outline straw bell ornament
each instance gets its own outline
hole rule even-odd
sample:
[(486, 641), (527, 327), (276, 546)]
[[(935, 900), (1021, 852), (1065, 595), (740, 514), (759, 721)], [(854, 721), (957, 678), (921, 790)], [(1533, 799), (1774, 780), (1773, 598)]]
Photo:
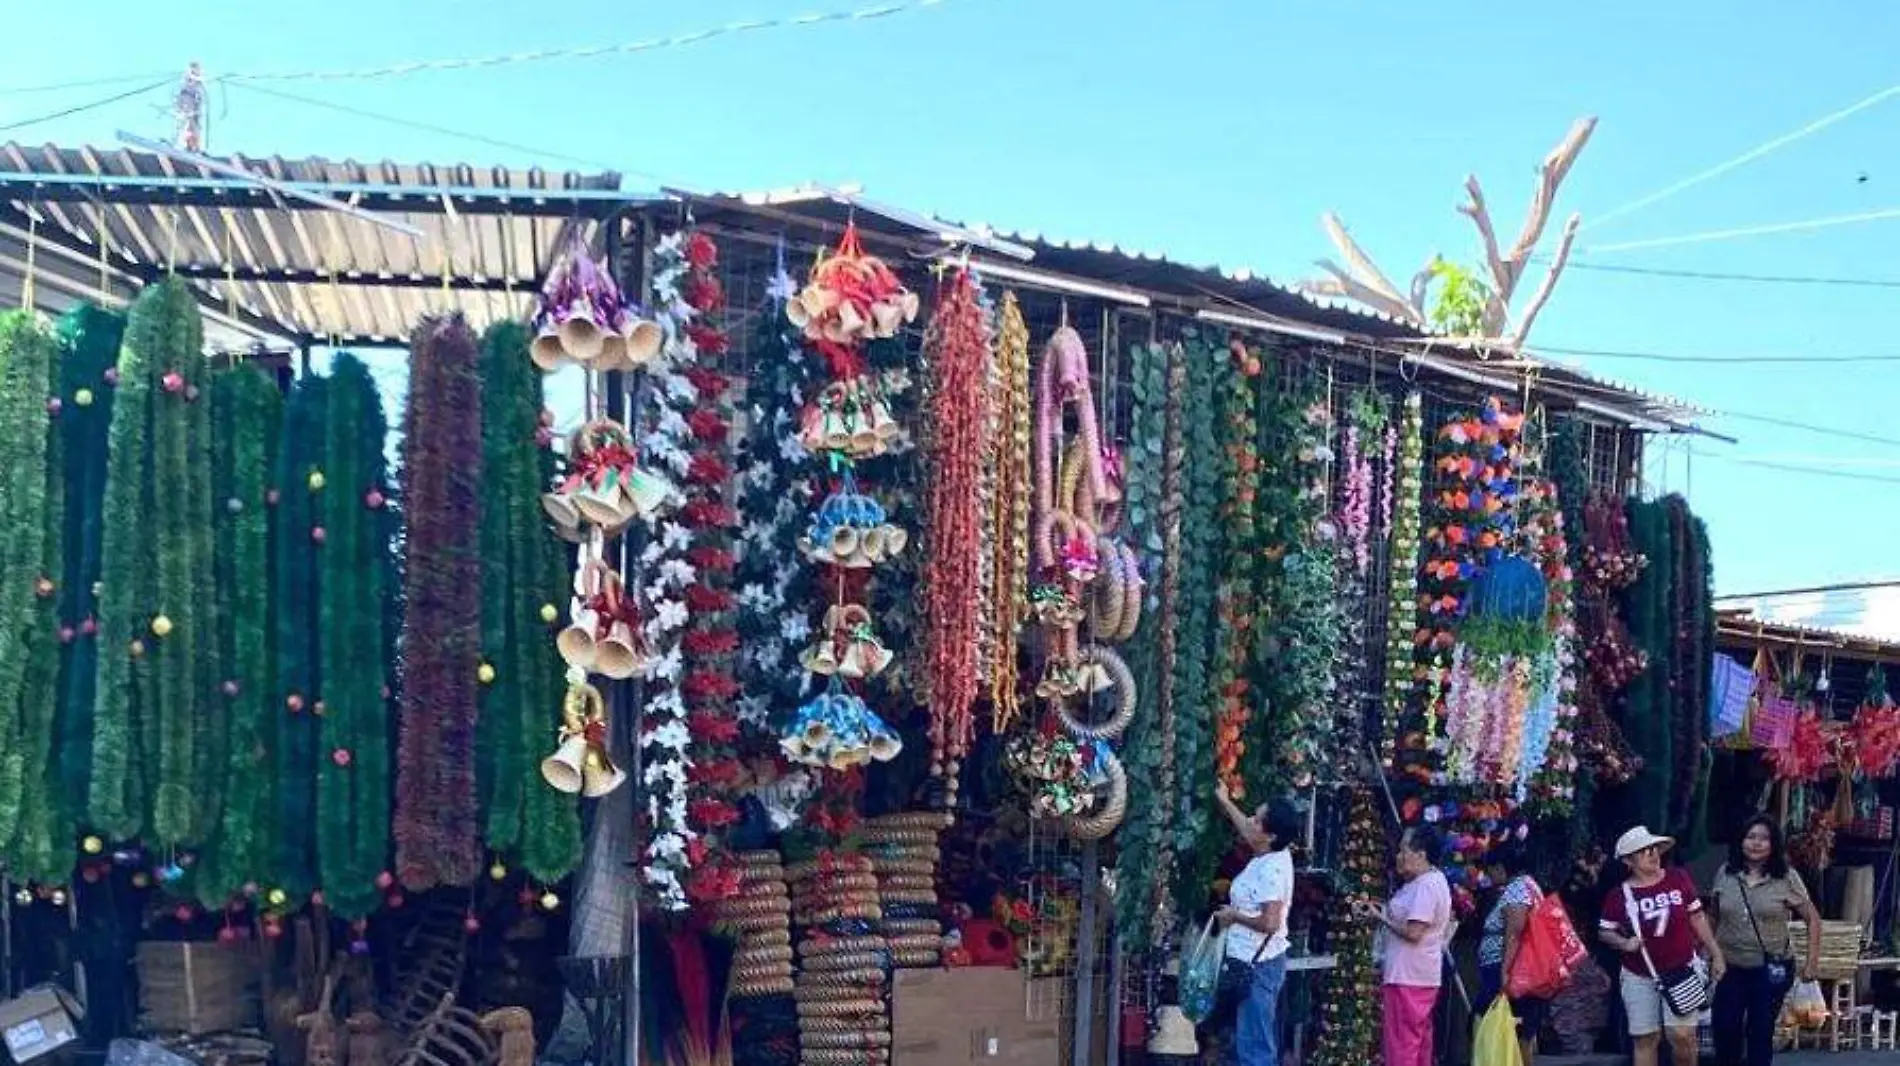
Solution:
[(541, 762), (543, 779), (558, 791), (598, 799), (612, 792), (625, 782), (626, 774), (614, 764), (607, 749), (607, 724), (604, 699), (594, 686), (583, 684), (570, 688), (563, 705), (563, 719), (557, 750)]

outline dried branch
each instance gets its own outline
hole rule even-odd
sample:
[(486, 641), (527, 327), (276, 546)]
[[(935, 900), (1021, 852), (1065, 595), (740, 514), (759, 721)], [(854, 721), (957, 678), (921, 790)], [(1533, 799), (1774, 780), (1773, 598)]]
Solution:
[(1403, 300), (1378, 291), (1361, 282), (1348, 271), (1329, 260), (1319, 260), (1315, 264), (1330, 274), (1332, 278), (1304, 281), (1295, 286), (1299, 291), (1313, 295), (1342, 297), (1354, 301), (1378, 312), (1403, 322), (1420, 325), (1424, 319), (1414, 308)]
[(1513, 349), (1522, 350), (1532, 326), (1541, 310), (1552, 294), (1556, 283), (1565, 266), (1581, 221), (1581, 214), (1573, 213), (1566, 222), (1549, 268), (1520, 319), (1510, 342)]
[(1434, 266), (1438, 258), (1435, 253), (1428, 257), (1424, 266), (1413, 276), (1410, 286), (1410, 306), (1422, 310), (1426, 307), (1430, 284), (1434, 276)]
[(1350, 268), (1350, 272), (1343, 272), (1327, 264), (1321, 264), (1337, 276), (1377, 293), (1391, 304), (1404, 311), (1399, 316), (1414, 321), (1423, 321), (1422, 309), (1411, 305), (1377, 266), (1354, 241), (1338, 217), (1329, 212), (1322, 216), (1322, 224), (1329, 237)]
[(1585, 117), (1575, 122), (1566, 137), (1546, 158), (1540, 168), (1539, 180), (1523, 227), (1507, 258), (1517, 274), (1521, 274), (1525, 263), (1539, 241), (1550, 214), (1557, 191), (1597, 124), (1596, 117)]

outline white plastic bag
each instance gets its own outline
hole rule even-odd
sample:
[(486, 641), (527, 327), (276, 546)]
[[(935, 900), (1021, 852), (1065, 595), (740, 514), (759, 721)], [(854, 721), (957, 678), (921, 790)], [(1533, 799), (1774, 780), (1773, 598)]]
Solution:
[(1789, 1024), (1799, 1028), (1812, 1030), (1821, 1028), (1827, 1021), (1830, 1013), (1823, 993), (1818, 983), (1813, 981), (1798, 981), (1791, 990), (1784, 1005), (1784, 1015)]

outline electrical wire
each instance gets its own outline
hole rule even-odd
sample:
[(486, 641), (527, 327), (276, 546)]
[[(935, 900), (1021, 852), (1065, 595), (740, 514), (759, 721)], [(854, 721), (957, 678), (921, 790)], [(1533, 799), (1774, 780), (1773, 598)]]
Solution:
[(1705, 457), (1761, 469), (1802, 474), (1808, 476), (1828, 477), (1865, 483), (1900, 484), (1900, 477), (1795, 465), (1726, 455), (1718, 452), (1702, 453)]
[(1568, 263), (1567, 269), (1653, 277), (1830, 287), (1855, 287), (1889, 289), (1900, 289), (1900, 279), (1757, 274), (1710, 271), (1650, 268), (1583, 261), (1573, 258)]
[(1796, 430), (1842, 439), (1900, 447), (1900, 438), (1891, 437), (1807, 423), (1770, 416), (1734, 411), (1719, 412), (1719, 417)]
[(866, 8), (733, 22), (693, 32), (626, 43), (537, 50), (510, 54), (407, 62), (371, 68), (242, 73), (226, 75), (225, 80), (245, 82), (302, 80), (349, 81), (401, 77), (414, 74), (640, 53), (695, 44), (714, 39), (765, 30), (814, 26), (833, 22), (868, 21), (942, 6), (951, 0), (904, 0)]
[(1693, 364), (1782, 365), (1857, 364), (1900, 362), (1900, 354), (1826, 355), (1701, 356), (1664, 353), (1543, 346), (1539, 345), (1535, 351), (1542, 353), (1597, 358)]
[(71, 106), (60, 110), (0, 125), (0, 134), (98, 109), (136, 97), (170, 85), (176, 79), (168, 76), (144, 86), (90, 102)]
[(1891, 207), (1861, 213), (1706, 231), (1690, 234), (1594, 245), (1579, 249), (1580, 254), (1597, 254), (1652, 249), (1731, 240), (1749, 237), (1801, 232), (1900, 218), (1900, 207)]
[(169, 81), (179, 77), (178, 72), (154, 72), (138, 74), (125, 74), (92, 78), (56, 83), (47, 83), (28, 85), (0, 86), (0, 96), (40, 94), (88, 88), (94, 88), (163, 79)]
[(1814, 134), (1860, 112), (1900, 95), (1900, 84), (1878, 91), (1848, 106), (1814, 120), (1795, 130), (1775, 137), (1730, 159), (1661, 188), (1611, 210), (1594, 216), (1584, 229), (1603, 225), (1609, 221), (1629, 215), (1695, 186), (1711, 180)]

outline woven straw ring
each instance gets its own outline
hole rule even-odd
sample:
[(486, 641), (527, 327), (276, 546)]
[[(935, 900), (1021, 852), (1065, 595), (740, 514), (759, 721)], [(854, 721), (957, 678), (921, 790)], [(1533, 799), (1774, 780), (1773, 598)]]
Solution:
[(1114, 640), (1124, 642), (1133, 638), (1137, 631), (1142, 612), (1144, 583), (1142, 579), (1139, 559), (1131, 546), (1123, 541), (1116, 541), (1115, 545), (1127, 591), (1124, 602), (1121, 618), (1114, 634)]
[(879, 967), (883, 961), (883, 956), (878, 953), (867, 952), (861, 953), (806, 957), (800, 964), (804, 972), (812, 974), (856, 971)]
[[(1058, 704), (1057, 711), (1063, 725), (1074, 736), (1084, 739), (1113, 740), (1122, 734), (1133, 719), (1137, 698), (1132, 672), (1123, 659), (1112, 649), (1099, 645), (1092, 645), (1079, 651), (1078, 663), (1083, 679), (1093, 676), (1097, 670), (1107, 675), (1116, 704), (1113, 712), (1106, 721), (1091, 724), (1082, 722), (1073, 714), (1067, 700)], [(1086, 687), (1081, 699), (1091, 702)]]
[(799, 1019), (840, 1018), (882, 1018), (885, 1012), (884, 1004), (877, 999), (868, 997), (833, 1001), (798, 1003), (796, 1009)]
[(883, 937), (866, 937), (811, 939), (801, 942), (798, 946), (798, 952), (801, 957), (806, 957), (836, 954), (856, 954), (864, 952), (881, 950), (885, 945)]
[(945, 830), (951, 825), (952, 819), (949, 815), (937, 812), (905, 812), (868, 819), (865, 824), (866, 830), (887, 829), (908, 829)]
[(1094, 635), (1100, 640), (1115, 640), (1125, 610), (1129, 583), (1123, 560), (1114, 538), (1102, 533), (1097, 538), (1097, 552), (1102, 564), (1093, 595), (1089, 600), (1090, 622)]
[(1128, 780), (1125, 768), (1117, 756), (1109, 751), (1103, 767), (1109, 780), (1109, 795), (1099, 811), (1091, 815), (1067, 818), (1067, 828), (1070, 835), (1082, 840), (1100, 839), (1110, 834), (1121, 824), (1126, 811), (1128, 796)]

